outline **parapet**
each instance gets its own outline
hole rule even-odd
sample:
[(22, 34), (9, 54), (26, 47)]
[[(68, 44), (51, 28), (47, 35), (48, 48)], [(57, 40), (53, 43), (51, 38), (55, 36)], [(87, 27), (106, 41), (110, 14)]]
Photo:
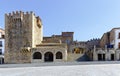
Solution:
[(32, 12), (34, 11), (27, 12), (29, 11), (26, 12), (18, 11), (13, 11), (12, 13), (6, 14), (4, 15), (9, 16), (21, 16), (33, 14), (36, 15)]

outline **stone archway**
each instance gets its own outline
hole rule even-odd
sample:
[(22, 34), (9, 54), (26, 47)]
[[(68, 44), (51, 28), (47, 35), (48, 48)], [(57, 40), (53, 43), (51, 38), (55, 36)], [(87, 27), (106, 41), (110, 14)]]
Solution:
[(44, 61), (47, 62), (53, 62), (53, 59), (54, 57), (52, 52), (46, 52), (44, 55)]
[(33, 55), (33, 59), (42, 59), (42, 54), (39, 52), (35, 52)]
[(62, 59), (63, 58), (62, 53), (63, 52), (57, 52), (56, 55), (56, 59)]

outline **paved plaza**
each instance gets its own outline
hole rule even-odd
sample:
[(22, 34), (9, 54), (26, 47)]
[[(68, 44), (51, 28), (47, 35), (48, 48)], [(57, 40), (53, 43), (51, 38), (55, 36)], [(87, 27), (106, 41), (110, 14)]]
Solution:
[(103, 62), (90, 62), (89, 61), (90, 65), (88, 65), (88, 62), (73, 62), (71, 63), (49, 63), (33, 64), (6, 64), (0, 65), (0, 76), (120, 76), (120, 64), (117, 62), (109, 62), (109, 65), (107, 61), (106, 63), (105, 65)]

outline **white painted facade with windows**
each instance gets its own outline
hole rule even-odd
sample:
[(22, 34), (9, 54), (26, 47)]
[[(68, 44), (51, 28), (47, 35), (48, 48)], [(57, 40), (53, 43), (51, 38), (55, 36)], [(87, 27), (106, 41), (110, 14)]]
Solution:
[(5, 41), (4, 34), (5, 36), (5, 34), (4, 30), (0, 28), (0, 55), (3, 55), (4, 53), (5, 45), (4, 47), (5, 43), (4, 45)]
[(105, 46), (104, 44), (105, 48), (98, 48), (94, 47), (94, 49), (92, 53), (93, 54), (93, 58), (91, 59), (99, 61), (97, 60), (120, 60), (120, 28), (113, 28), (109, 33), (109, 37), (107, 34), (107, 38), (106, 36), (108, 43), (109, 41), (109, 45), (113, 45), (113, 47), (112, 48), (108, 48), (106, 44)]
[(5, 47), (5, 40), (4, 36), (5, 34), (4, 30), (0, 28), (0, 64), (4, 63), (4, 52), (5, 50), (4, 51)]
[(114, 49), (116, 49), (114, 50), (119, 49), (120, 37), (119, 39), (120, 35), (119, 37), (120, 33), (120, 29), (115, 29), (114, 34), (115, 32), (114, 40), (110, 43), (112, 44), (113, 42), (114, 45)]
[(4, 53), (5, 46), (4, 45), (5, 39), (4, 38), (0, 38), (0, 55), (3, 55)]

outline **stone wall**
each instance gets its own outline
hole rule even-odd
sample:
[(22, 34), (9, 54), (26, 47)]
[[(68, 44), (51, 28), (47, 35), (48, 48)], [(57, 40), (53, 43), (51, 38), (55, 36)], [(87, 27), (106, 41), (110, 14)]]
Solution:
[[(19, 51), (20, 53), (21, 47), (33, 47), (37, 44), (41, 42), (42, 38), (41, 34), (39, 34), (37, 33), (42, 33), (42, 28), (39, 28), (38, 25), (38, 21), (41, 27), (42, 25), (40, 24), (40, 20), (37, 18), (36, 17), (34, 13), (32, 12), (28, 13), (28, 12), (25, 13), (21, 11), (19, 12), (17, 11), (12, 13), (6, 14), (5, 15), (5, 35), (6, 33), (5, 42), (5, 63), (17, 63), (20, 59), (21, 61), (21, 57), (22, 57), (19, 53), (18, 55)], [(38, 42), (35, 41), (37, 38)], [(16, 57), (19, 56), (18, 58)]]
[(25, 48), (21, 48), (20, 54), (21, 60), (20, 58), (19, 63), (31, 63), (32, 57), (32, 51), (30, 47), (23, 47)]
[[(44, 45), (46, 46), (41, 46), (34, 48), (32, 48), (32, 58), (33, 58), (33, 54), (36, 52), (40, 52), (42, 56), (42, 59), (36, 59), (32, 59), (32, 63), (41, 62), (45, 62), (45, 53), (50, 52), (53, 54), (53, 61), (56, 62), (62, 62), (67, 61), (67, 49), (66, 45), (53, 45), (55, 46), (51, 45)], [(57, 52), (61, 52), (62, 54), (62, 59), (56, 59), (56, 54)]]
[(109, 32), (105, 33), (104, 33), (100, 41), (100, 47), (102, 48), (106, 47), (104, 46), (109, 43), (109, 39), (108, 41), (109, 37), (108, 36)]
[(66, 43), (69, 44), (73, 42), (73, 36), (74, 32), (62, 32), (62, 34), (60, 35), (53, 35), (50, 37), (44, 37), (43, 40), (44, 43), (56, 43), (60, 42), (60, 39), (62, 43)]
[(35, 17), (33, 14), (32, 19), (33, 20), (29, 22), (32, 22), (32, 47), (36, 47), (36, 45), (41, 43), (43, 39), (43, 34), (42, 36), (43, 32), (42, 30), (43, 28), (42, 23), (40, 18), (39, 17)]

